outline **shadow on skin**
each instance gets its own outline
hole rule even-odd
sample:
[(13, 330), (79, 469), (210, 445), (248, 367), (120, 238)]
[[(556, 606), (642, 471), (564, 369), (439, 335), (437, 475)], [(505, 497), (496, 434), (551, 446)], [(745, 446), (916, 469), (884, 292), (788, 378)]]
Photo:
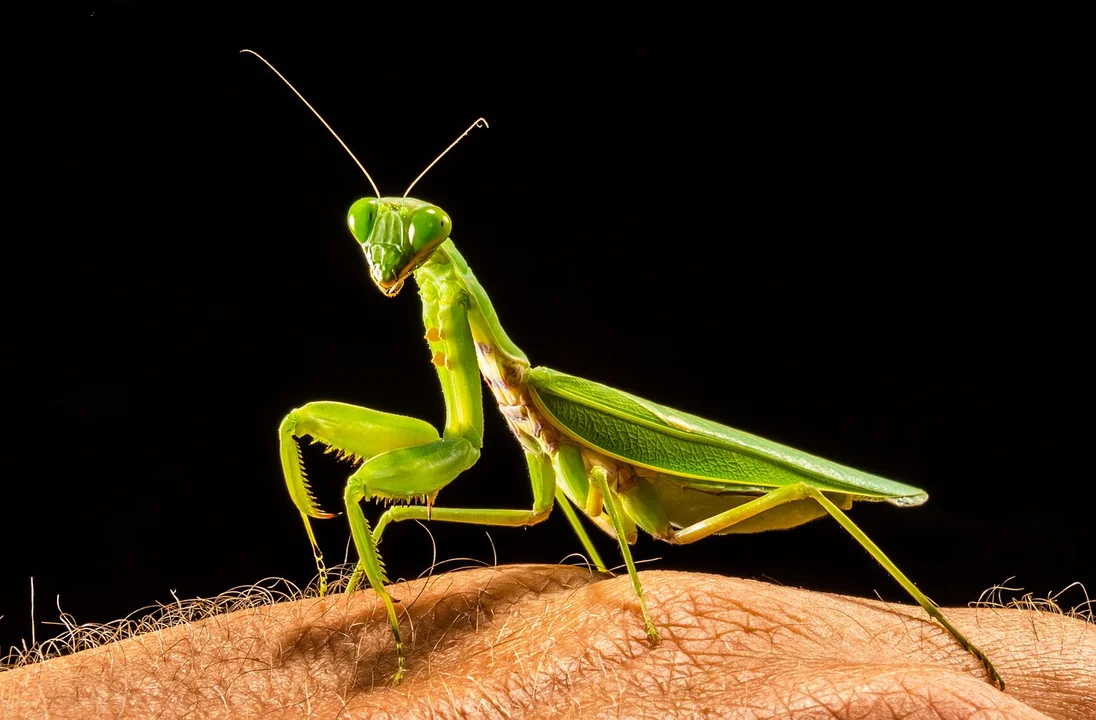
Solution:
[(1096, 701), (1096, 634), (1089, 623), (1054, 613), (1012, 609), (947, 609), (948, 615), (994, 659), (1009, 688), (1005, 694), (990, 685), (980, 664), (917, 607), (826, 594), (713, 575), (658, 571), (640, 574), (662, 642), (649, 646), (628, 577), (607, 578), (573, 566), (516, 565), (454, 572), (393, 586), (407, 641), (408, 671), (402, 684), (390, 686), (396, 657), (384, 610), (371, 591), (307, 599), (230, 612), (0, 674), (0, 708), (5, 716), (41, 715), (48, 706), (51, 718), (107, 716), (158, 717), (335, 717), (343, 713), (369, 717), (476, 716), (667, 717), (705, 715), (764, 717), (968, 717), (988, 710), (1012, 718), (1091, 718)]

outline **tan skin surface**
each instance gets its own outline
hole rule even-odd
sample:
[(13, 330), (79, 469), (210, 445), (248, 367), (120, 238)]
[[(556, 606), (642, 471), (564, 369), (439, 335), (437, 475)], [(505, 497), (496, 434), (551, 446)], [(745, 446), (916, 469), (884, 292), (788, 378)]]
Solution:
[(0, 717), (161, 717), (550, 717), (1041, 718), (1091, 718), (1096, 707), (1096, 627), (1056, 614), (1014, 609), (953, 609), (946, 612), (996, 663), (1008, 686), (1005, 694), (990, 686), (980, 665), (917, 607), (818, 593), (720, 576), (656, 571), (640, 574), (663, 641), (653, 649), (647, 642), (628, 576), (606, 579), (574, 566), (514, 566), (462, 571), (395, 586), (393, 592), (416, 630), (408, 644), (409, 669), (401, 686), (389, 685), (396, 656), (383, 608), (370, 591), (285, 603), (218, 616), (0, 675)]

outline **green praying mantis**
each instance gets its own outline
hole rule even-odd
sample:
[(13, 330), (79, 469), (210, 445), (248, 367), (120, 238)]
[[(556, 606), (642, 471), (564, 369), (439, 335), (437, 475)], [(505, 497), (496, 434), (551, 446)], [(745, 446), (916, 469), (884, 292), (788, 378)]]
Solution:
[[(290, 496), (301, 513), (318, 568), (320, 595), (327, 591), (326, 567), (308, 518), (334, 518), (320, 508), (310, 489), (298, 442), (306, 436), (358, 464), (344, 488), (345, 508), (359, 561), (346, 590), (355, 591), (364, 577), (385, 605), (398, 659), (393, 683), (400, 683), (407, 666), (401, 631), (378, 546), (389, 524), (412, 519), (511, 527), (531, 526), (544, 521), (558, 505), (599, 571), (608, 571), (575, 510), (617, 541), (633, 587), (647, 637), (654, 645), (659, 639), (629, 547), (637, 538), (637, 529), (670, 544), (692, 543), (711, 536), (792, 528), (828, 514), (844, 527), (955, 640), (981, 662), (993, 684), (1004, 690), (1004, 682), (990, 660), (941, 612), (845, 514), (855, 501), (886, 502), (903, 508), (923, 504), (929, 496), (921, 489), (861, 471), (591, 381), (532, 364), (504, 331), (493, 304), (451, 239), (451, 219), (440, 207), (407, 196), (420, 178), (472, 129), (487, 123), (479, 118), (415, 179), (403, 197), (382, 197), (365, 168), (311, 105), (270, 63), (253, 51), (242, 50), (259, 58), (303, 101), (357, 163), (377, 194), (354, 202), (348, 213), (348, 227), (365, 255), (371, 279), (385, 297), (396, 297), (409, 277), (414, 279), (421, 299), (426, 338), (445, 401), (446, 420), (441, 435), (428, 421), (333, 401), (312, 402), (291, 411), (278, 427), (281, 463)], [(481, 375), (526, 458), (533, 497), (531, 509), (466, 509), (434, 505), (439, 492), (480, 459), (484, 425)], [(371, 529), (360, 503), (371, 498), (392, 504)]]

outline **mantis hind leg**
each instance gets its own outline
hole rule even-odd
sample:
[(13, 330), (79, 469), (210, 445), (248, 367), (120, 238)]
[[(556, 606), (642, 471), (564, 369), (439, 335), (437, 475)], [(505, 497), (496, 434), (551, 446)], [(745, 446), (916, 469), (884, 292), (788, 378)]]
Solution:
[(972, 643), (952, 624), (935, 604), (907, 578), (870, 538), (823, 492), (805, 483), (800, 483), (779, 488), (755, 499), (672, 533), (667, 539), (671, 543), (684, 544), (693, 542), (725, 530), (734, 525), (791, 502), (807, 499), (814, 500), (853, 536), (883, 567), (923, 608), (929, 615), (940, 623), (964, 649), (976, 657), (982, 664), (993, 683), (1003, 691), (1004, 682), (997, 670), (984, 653)]
[(1005, 689), (1004, 681), (989, 658), (949, 621), (939, 608), (912, 583), (894, 564), (852, 521), (822, 493), (816, 489), (808, 487), (808, 493), (824, 507), (891, 575), (925, 610), (928, 614), (944, 626), (960, 645), (979, 660), (993, 683), (1001, 690)]

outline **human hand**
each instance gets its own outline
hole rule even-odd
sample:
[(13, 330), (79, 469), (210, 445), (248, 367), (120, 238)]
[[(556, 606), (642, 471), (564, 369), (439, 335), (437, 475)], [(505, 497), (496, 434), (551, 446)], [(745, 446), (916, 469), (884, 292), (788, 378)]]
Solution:
[(663, 638), (655, 648), (648, 644), (628, 577), (606, 578), (572, 566), (513, 565), (448, 573), (392, 587), (405, 628), (408, 669), (402, 684), (391, 686), (396, 654), (384, 610), (371, 591), (305, 599), (219, 615), (0, 674), (0, 709), (5, 717), (286, 717), (697, 717), (929, 717), (1092, 718), (1096, 707), (1096, 633), (1088, 623), (1053, 613), (1011, 609), (947, 609), (948, 616), (995, 662), (1008, 686), (1004, 694), (990, 684), (981, 665), (917, 607), (781, 587), (759, 582), (703, 574), (655, 571), (640, 573), (651, 611)]

